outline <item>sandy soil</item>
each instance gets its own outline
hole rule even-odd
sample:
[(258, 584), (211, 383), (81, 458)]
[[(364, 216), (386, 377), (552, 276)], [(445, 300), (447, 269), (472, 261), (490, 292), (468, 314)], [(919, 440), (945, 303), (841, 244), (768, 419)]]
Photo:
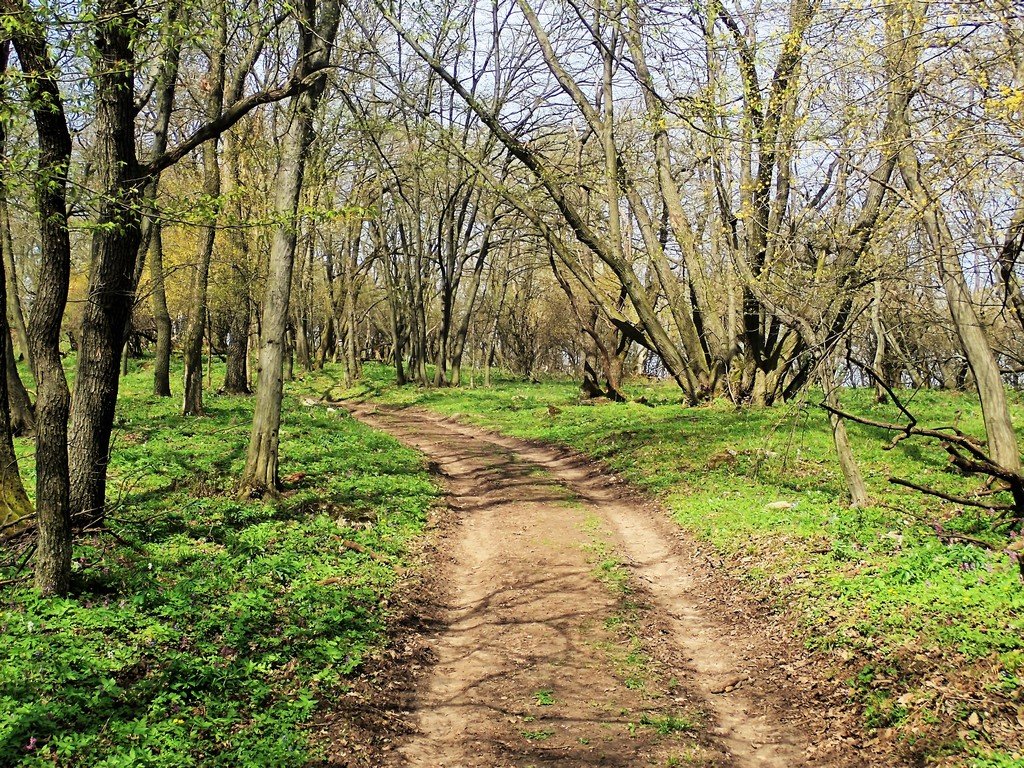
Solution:
[(450, 513), (428, 567), (433, 599), (417, 609), (432, 615), (424, 622), (427, 664), (412, 664), (404, 681), (411, 693), (402, 714), (408, 732), (390, 744), (385, 764), (427, 768), (562, 766), (849, 766), (890, 764), (882, 755), (864, 753), (840, 685), (824, 679), (790, 636), (786, 623), (744, 596), (740, 587), (716, 574), (712, 565), (651, 500), (640, 497), (599, 467), (570, 452), (504, 437), (422, 411), (346, 404), (354, 416), (423, 452), (447, 485)]

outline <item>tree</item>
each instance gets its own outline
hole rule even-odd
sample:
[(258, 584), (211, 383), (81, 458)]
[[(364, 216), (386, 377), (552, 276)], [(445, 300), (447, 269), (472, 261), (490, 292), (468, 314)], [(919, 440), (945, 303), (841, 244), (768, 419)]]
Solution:
[(298, 224), (297, 216), (307, 149), (311, 143), (314, 114), (325, 87), (325, 69), (329, 64), (340, 17), (340, 6), (332, 0), (327, 0), (320, 7), (319, 18), (314, 0), (305, 0), (297, 7), (299, 30), (298, 63), (300, 78), (311, 85), (291, 99), (278, 169), (275, 214), (279, 222), (271, 246), (266, 292), (263, 303), (256, 399), (251, 437), (240, 487), (244, 495), (276, 494), (279, 488), (278, 457), (287, 322)]
[(71, 518), (67, 431), (70, 397), (60, 353), (61, 324), (68, 293), (71, 257), (67, 205), (67, 185), (72, 145), (64, 108), (42, 26), (25, 7), (8, 2), (5, 8), (13, 18), (12, 39), (26, 82), (38, 139), (38, 171), (36, 181), (36, 200), (40, 224), (40, 276), (28, 326), (28, 332), (37, 390), (36, 413), (36, 519), (39, 538), (35, 563), (35, 584), (41, 593), (63, 595), (69, 590), (71, 574)]

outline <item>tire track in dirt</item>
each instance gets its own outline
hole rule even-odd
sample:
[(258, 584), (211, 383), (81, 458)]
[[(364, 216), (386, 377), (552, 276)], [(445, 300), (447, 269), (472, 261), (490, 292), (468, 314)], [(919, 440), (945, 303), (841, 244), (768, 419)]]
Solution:
[[(415, 733), (399, 749), (406, 765), (416, 768), (687, 765), (783, 768), (798, 766), (851, 766), (864, 764), (842, 739), (828, 733), (830, 717), (811, 694), (782, 681), (761, 647), (762, 637), (720, 617), (698, 582), (707, 576), (680, 544), (680, 532), (663, 516), (626, 494), (595, 465), (565, 451), (504, 437), (420, 410), (402, 410), (347, 403), (349, 413), (424, 453), (445, 475), (450, 507), (460, 517), (448, 540), (449, 563), (439, 564), (449, 587), (440, 632), (431, 642), (436, 664), (417, 685), (413, 713)], [(610, 534), (610, 544), (651, 606), (643, 621), (646, 646), (662, 643), (677, 685), (663, 692), (632, 689), (622, 678), (623, 638), (611, 630), (622, 600), (596, 578), (586, 550), (595, 522)], [(638, 722), (665, 723), (688, 712), (679, 729), (698, 732), (659, 734), (657, 727), (638, 727)]]

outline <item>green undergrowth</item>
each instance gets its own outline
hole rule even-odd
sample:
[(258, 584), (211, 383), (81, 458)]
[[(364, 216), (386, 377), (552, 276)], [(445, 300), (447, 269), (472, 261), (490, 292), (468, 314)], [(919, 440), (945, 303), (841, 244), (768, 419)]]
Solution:
[[(288, 489), (278, 502), (238, 500), (233, 489), (242, 468), (252, 415), (251, 398), (206, 394), (207, 418), (180, 417), (180, 399), (151, 396), (152, 365), (143, 364), (122, 382), (110, 475), (109, 532), (82, 539), (74, 549), (74, 593), (66, 599), (39, 599), (25, 583), (5, 588), (0, 613), (0, 765), (168, 766), (303, 766), (319, 758), (308, 726), (346, 690), (354, 673), (383, 646), (387, 628), (387, 602), (436, 493), (419, 455), (324, 405), (308, 406), (299, 401), (299, 383), (288, 385), (281, 438), (282, 476)], [(30, 445), (19, 441), (23, 474), (31, 478)]]
[[(809, 647), (836, 659), (850, 679), (850, 694), (860, 702), (869, 731), (898, 736), (910, 750), (935, 756), (947, 752), (979, 755), (976, 765), (1024, 765), (1019, 754), (987, 750), (989, 744), (1020, 746), (1018, 711), (1024, 713), (1024, 591), (1018, 570), (1003, 550), (1007, 542), (988, 512), (960, 507), (888, 483), (893, 475), (959, 495), (979, 490), (979, 481), (957, 474), (935, 442), (905, 439), (889, 451), (891, 435), (852, 423), (848, 428), (874, 504), (861, 510), (848, 507), (842, 475), (834, 458), (829, 427), (813, 393), (804, 401), (770, 408), (737, 408), (725, 401), (687, 408), (672, 388), (660, 384), (630, 387), (630, 394), (647, 402), (583, 404), (573, 383), (527, 383), (504, 380), (492, 387), (438, 390), (393, 386), (393, 373), (385, 367), (368, 365), (360, 385), (334, 394), (402, 406), (420, 406), (516, 436), (568, 445), (606, 464), (629, 481), (660, 497), (677, 522), (714, 551), (725, 569), (780, 605), (795, 609)], [(984, 435), (978, 401), (965, 393), (907, 392), (910, 407), (922, 425), (939, 426), (954, 422), (968, 434)], [(901, 421), (894, 406), (874, 404), (870, 391), (847, 391), (842, 397), (845, 408), (876, 420)], [(1024, 427), (1024, 404), (1019, 393), (1010, 393), (1016, 424)], [(973, 538), (984, 544), (938, 536), (939, 532)], [(870, 684), (857, 681), (857, 675), (871, 675)], [(975, 704), (956, 704), (957, 696)]]

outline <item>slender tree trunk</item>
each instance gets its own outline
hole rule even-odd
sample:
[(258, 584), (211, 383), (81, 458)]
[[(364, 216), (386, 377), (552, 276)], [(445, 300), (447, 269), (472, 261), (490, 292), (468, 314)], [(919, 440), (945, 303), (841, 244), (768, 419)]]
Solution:
[[(251, 394), (249, 383), (249, 362), (250, 330), (252, 318), (248, 282), (244, 271), (249, 259), (249, 241), (242, 227), (232, 227), (227, 234), (233, 258), (237, 260), (232, 267), (229, 285), (233, 306), (230, 317), (224, 392), (241, 396)], [(239, 137), (233, 132), (225, 136), (225, 198), (232, 203), (232, 212), (237, 222), (243, 221), (244, 214), (240, 192), (242, 184), (239, 163)]]
[(10, 228), (10, 219), (6, 192), (6, 188), (0, 188), (0, 228), (2, 228), (2, 239), (0, 243), (3, 253), (9, 324), (16, 334), (18, 342), (18, 352), (23, 355), (31, 370), (32, 365), (27, 326), (21, 300)]
[[(32, 508), (20, 476), (17, 457), (14, 451), (12, 436), (12, 428), (8, 406), (8, 377), (0, 377), (0, 525), (8, 525), (22, 519), (26, 525), (32, 512)], [(6, 286), (0, 278), (0, 338), (6, 339), (8, 366), (13, 359), (13, 352), (6, 312)], [(5, 267), (0, 260), (0, 271)], [(6, 51), (2, 54), (6, 59)]]
[(951, 233), (921, 175), (919, 163), (913, 146), (907, 143), (901, 151), (899, 159), (901, 174), (922, 218), (934, 256), (949, 310), (979, 396), (988, 442), (988, 451), (992, 458), (1007, 470), (1020, 473), (1021, 469), (1020, 452), (998, 363), (975, 307)]
[(154, 355), (154, 395), (161, 397), (171, 397), (170, 378), (170, 362), (172, 347), (172, 325), (167, 302), (163, 257), (162, 224), (155, 220), (152, 224), (149, 253), (149, 266), (152, 285), (152, 303), (157, 337)]
[(309, 330), (310, 324), (309, 313), (312, 291), (312, 270), (313, 248), (311, 238), (304, 244), (298, 282), (299, 288), (298, 295), (299, 301), (294, 302), (293, 322), (294, 332), (294, 353), (299, 365), (306, 371), (311, 371), (313, 367), (313, 355), (310, 349)]
[[(870, 502), (863, 477), (856, 462), (848, 436), (844, 420), (832, 412), (828, 412), (836, 454), (850, 495), (851, 507), (866, 507)], [(838, 394), (839, 386), (833, 362), (827, 359), (822, 362), (821, 384), (824, 390), (825, 402), (829, 407), (837, 410), (841, 409)]]
[(12, 340), (8, 335), (6, 346), (6, 378), (10, 416), (10, 424), (13, 434), (17, 436), (28, 436), (34, 434), (35, 428), (35, 416), (29, 395), (22, 381), (17, 365)]
[[(881, 304), (882, 298), (881, 283), (876, 280), (874, 286), (874, 295), (870, 315), (872, 329), (875, 339), (875, 347), (873, 359), (873, 368), (876, 376), (885, 377), (885, 364), (887, 351), (885, 331), (881, 317)], [(887, 395), (882, 383), (876, 380), (874, 383), (876, 403), (884, 403), (887, 399)], [(886, 384), (891, 385), (891, 381), (885, 381)]]
[[(218, 155), (218, 140), (214, 138), (202, 145), (203, 173), (203, 193), (212, 209), (209, 213), (209, 221), (201, 236), (187, 319), (182, 341), (184, 372), (182, 413), (187, 416), (200, 416), (204, 414), (203, 391), (202, 347), (206, 329), (208, 287), (210, 267), (216, 236), (216, 226), (220, 209), (221, 177)], [(223, 110), (225, 78), (225, 62), (227, 51), (227, 9), (222, 0), (213, 12), (216, 36), (210, 56), (206, 80), (208, 88), (204, 115), (208, 121), (216, 120)]]
[[(286, 332), (297, 236), (297, 215), (307, 150), (313, 136), (313, 116), (324, 87), (323, 74), (313, 87), (292, 98), (288, 116), (288, 129), (283, 140), (277, 178), (275, 213), (281, 223), (275, 232), (271, 248), (261, 323), (257, 390), (252, 431), (240, 487), (244, 495), (276, 494), (280, 486), (278, 472), (281, 410)], [(340, 8), (334, 1), (327, 0), (322, 7), (320, 23), (313, 26), (314, 7), (310, 0), (301, 5), (305, 24), (299, 59), (308, 67), (307, 74), (312, 75), (327, 65), (338, 24)]]
[(322, 339), (316, 353), (316, 367), (322, 370), (329, 356), (336, 345), (335, 326), (333, 311), (329, 311), (326, 316), (323, 322)]
[[(8, 389), (14, 357), (8, 315), (7, 288), (11, 284), (7, 277), (5, 267), (9, 257), (7, 245), (10, 238), (0, 238), (0, 295), (0, 340), (4, 341), (7, 372), (7, 377), (0, 377), (0, 525), (10, 526), (20, 520), (22, 525), (28, 524), (32, 509), (21, 478), (12, 438), (12, 427), (8, 405)], [(0, 190), (5, 190), (7, 182), (4, 172), (6, 168), (6, 126), (0, 121)], [(5, 40), (0, 43), (0, 78), (5, 77), (11, 46), (10, 41)], [(7, 108), (6, 93), (0, 85), (0, 107)], [(14, 379), (20, 384), (15, 366)]]
[(466, 343), (478, 296), (483, 271), (490, 248), (491, 235), (495, 222), (493, 207), (489, 213), (487, 224), (481, 237), (481, 244), (466, 293), (464, 313), (457, 327), (454, 339), (451, 346), (451, 386), (456, 387), (461, 386), (461, 374), (462, 362), (466, 347)]

